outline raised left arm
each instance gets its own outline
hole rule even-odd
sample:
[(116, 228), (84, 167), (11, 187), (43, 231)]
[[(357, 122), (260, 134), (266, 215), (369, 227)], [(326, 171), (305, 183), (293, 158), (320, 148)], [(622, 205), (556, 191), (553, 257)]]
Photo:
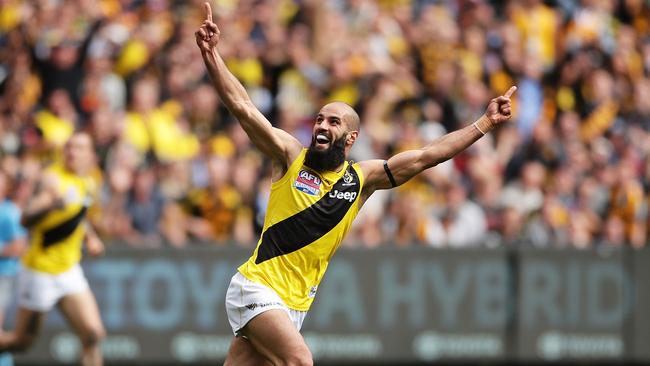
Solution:
[(453, 157), (471, 145), (495, 127), (510, 119), (512, 110), (510, 98), (517, 88), (512, 86), (504, 95), (491, 100), (484, 115), (471, 125), (440, 137), (421, 149), (405, 151), (397, 154), (386, 161), (380, 160), (374, 160), (364, 161), (359, 163), (365, 177), (366, 194), (368, 194), (377, 189), (386, 189), (398, 186), (409, 180), (424, 170), (434, 166)]

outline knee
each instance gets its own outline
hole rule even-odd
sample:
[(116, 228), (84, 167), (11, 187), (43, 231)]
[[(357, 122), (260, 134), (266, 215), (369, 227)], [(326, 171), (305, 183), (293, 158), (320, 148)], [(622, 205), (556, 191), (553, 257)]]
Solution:
[(308, 348), (304, 348), (297, 352), (295, 352), (290, 355), (284, 360), (283, 365), (290, 366), (313, 366), (313, 359), (311, 353)]
[(80, 340), (84, 348), (89, 348), (98, 346), (101, 342), (106, 336), (106, 331), (102, 328), (96, 328), (92, 329), (87, 329), (82, 335)]
[(302, 356), (294, 360), (295, 361), (289, 364), (292, 366), (313, 366), (313, 361), (311, 355), (307, 356), (309, 357), (303, 356)]

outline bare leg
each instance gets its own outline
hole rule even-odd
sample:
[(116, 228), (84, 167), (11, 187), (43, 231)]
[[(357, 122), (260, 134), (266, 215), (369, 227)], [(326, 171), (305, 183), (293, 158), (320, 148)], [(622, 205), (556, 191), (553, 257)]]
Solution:
[(16, 326), (13, 332), (4, 333), (0, 331), (0, 352), (9, 351), (17, 351), (19, 352), (27, 350), (33, 343), (40, 331), (44, 317), (44, 313), (23, 308), (19, 308), (17, 315)]
[[(247, 360), (260, 355), (274, 365), (284, 365), (307, 366), (313, 365), (312, 355), (302, 337), (285, 311), (274, 309), (265, 312), (255, 317), (242, 329), (242, 333), (248, 340), (234, 341), (226, 361), (227, 365), (236, 365), (237, 351), (241, 353), (240, 359)], [(252, 347), (246, 347), (247, 342)], [(252, 351), (257, 352), (256, 356)]]
[(77, 334), (82, 344), (82, 353), (81, 364), (84, 366), (101, 366), (103, 362), (101, 351), (101, 341), (105, 336), (105, 332), (94, 296), (90, 290), (88, 290), (78, 293), (64, 296), (58, 304), (60, 309), (70, 324)]
[(268, 360), (258, 353), (252, 345), (250, 341), (241, 337), (235, 337), (232, 342), (225, 361), (224, 366), (259, 366), (272, 365)]
[[(10, 353), (0, 352), (0, 365), (13, 365), (12, 357)], [(2, 336), (2, 332), (4, 320), (4, 309), (0, 309), (0, 339)], [(0, 297), (4, 295), (0, 293)]]

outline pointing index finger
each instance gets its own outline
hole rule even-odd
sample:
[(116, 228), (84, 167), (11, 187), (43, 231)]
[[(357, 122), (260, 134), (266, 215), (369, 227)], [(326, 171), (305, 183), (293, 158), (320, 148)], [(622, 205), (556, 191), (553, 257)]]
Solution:
[(516, 86), (512, 86), (504, 95), (506, 98), (510, 98), (514, 93), (517, 89), (517, 87)]
[(204, 6), (206, 13), (206, 20), (210, 22), (212, 22), (212, 12), (211, 7), (209, 2), (206, 2), (205, 1)]

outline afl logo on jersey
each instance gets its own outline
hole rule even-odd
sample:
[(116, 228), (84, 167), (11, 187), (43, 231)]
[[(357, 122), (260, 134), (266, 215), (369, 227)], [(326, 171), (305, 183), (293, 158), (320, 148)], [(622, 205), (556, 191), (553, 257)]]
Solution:
[(316, 175), (304, 169), (300, 171), (296, 180), (293, 187), (302, 192), (310, 195), (317, 196), (320, 194), (320, 187), (322, 182), (320, 178)]

